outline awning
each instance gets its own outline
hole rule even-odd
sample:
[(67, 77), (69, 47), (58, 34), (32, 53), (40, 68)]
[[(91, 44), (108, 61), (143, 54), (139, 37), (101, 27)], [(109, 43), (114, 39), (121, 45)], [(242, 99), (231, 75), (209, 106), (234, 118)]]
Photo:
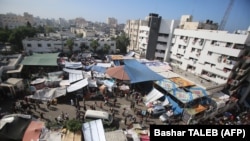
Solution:
[(23, 65), (19, 65), (18, 69), (14, 70), (11, 70), (7, 71), (8, 74), (13, 73), (20, 73), (22, 70), (23, 69)]
[(144, 102), (147, 106), (147, 104), (156, 100), (157, 100), (163, 96), (165, 95), (163, 94), (159, 91), (157, 89), (153, 88), (149, 93), (148, 95), (144, 97)]
[(65, 61), (65, 67), (68, 68), (76, 69), (79, 68), (83, 68), (83, 66), (81, 62), (71, 62)]
[(35, 85), (35, 84), (39, 84), (45, 82), (45, 79), (43, 78), (39, 78), (37, 79), (32, 81), (30, 84)]
[(84, 135), (84, 141), (106, 141), (105, 133), (104, 131), (103, 124), (101, 119), (97, 119), (99, 120), (92, 120), (94, 121), (84, 123), (82, 127), (83, 137)]
[(79, 81), (73, 84), (72, 84), (68, 87), (67, 88), (67, 92), (72, 92), (80, 89), (88, 85), (88, 79), (86, 78), (84, 79)]

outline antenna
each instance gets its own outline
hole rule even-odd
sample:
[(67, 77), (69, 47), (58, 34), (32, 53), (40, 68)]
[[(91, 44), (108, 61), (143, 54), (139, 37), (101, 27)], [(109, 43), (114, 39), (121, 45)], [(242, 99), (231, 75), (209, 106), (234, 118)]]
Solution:
[(230, 0), (230, 2), (225, 12), (222, 20), (219, 26), (219, 30), (224, 30), (224, 28), (225, 26), (231, 11), (234, 1), (235, 0)]

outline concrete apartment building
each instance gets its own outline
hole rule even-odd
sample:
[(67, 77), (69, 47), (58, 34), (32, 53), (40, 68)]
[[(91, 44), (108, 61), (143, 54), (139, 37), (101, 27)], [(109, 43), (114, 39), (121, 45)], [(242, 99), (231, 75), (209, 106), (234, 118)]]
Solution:
[(24, 12), (23, 16), (10, 13), (4, 14), (0, 14), (0, 27), (4, 28), (7, 27), (10, 29), (13, 29), (20, 26), (26, 26), (27, 22), (29, 22), (32, 26), (34, 23), (33, 15), (30, 14), (26, 12)]
[(135, 57), (138, 58), (144, 58), (152, 60), (153, 59), (157, 59), (162, 61), (165, 60), (165, 54), (166, 50), (169, 50), (169, 46), (171, 45), (171, 39), (174, 28), (178, 26), (179, 25), (179, 21), (173, 20), (165, 20), (161, 18), (158, 14), (150, 13), (148, 17), (147, 16), (145, 20), (128, 20), (126, 25), (125, 26), (125, 32), (128, 36), (130, 39), (130, 46), (128, 47), (128, 51), (134, 51), (135, 53)]
[(155, 59), (168, 62), (172, 65), (174, 70), (180, 73), (181, 76), (193, 82), (211, 93), (220, 91), (226, 88), (228, 95), (234, 95), (239, 98), (240, 102), (242, 103), (249, 97), (250, 90), (249, 86), (250, 78), (250, 40), (249, 31), (243, 32), (230, 33), (226, 31), (219, 31), (217, 23), (214, 23), (210, 20), (206, 20), (204, 23), (200, 22), (192, 22), (192, 16), (188, 15), (183, 15), (180, 20), (180, 22), (172, 20), (171, 22), (166, 22), (163, 20), (156, 14), (150, 14), (148, 18), (150, 20), (141, 21), (143, 20), (131, 20), (127, 22), (125, 30), (130, 39), (130, 46), (128, 46), (128, 50), (134, 50), (136, 53), (136, 58)]
[[(27, 38), (22, 41), (24, 49), (25, 52), (42, 53), (58, 52), (62, 51), (65, 52), (69, 52), (69, 49), (66, 43), (67, 41), (67, 39), (53, 38), (49, 38), (42, 37), (38, 38)], [(98, 43), (101, 45), (96, 49), (98, 50), (103, 48), (105, 44), (106, 44), (110, 46), (110, 53), (115, 53), (116, 51), (116, 42), (107, 38), (98, 38)], [(81, 38), (76, 38), (78, 39), (74, 39), (74, 44), (73, 51), (80, 51), (81, 49), (81, 45), (84, 44), (89, 47), (90, 51), (91, 49), (90, 45), (92, 41), (92, 40), (83, 39)]]
[(117, 27), (118, 23), (117, 19), (116, 18), (108, 17), (107, 20), (107, 24), (111, 27)]

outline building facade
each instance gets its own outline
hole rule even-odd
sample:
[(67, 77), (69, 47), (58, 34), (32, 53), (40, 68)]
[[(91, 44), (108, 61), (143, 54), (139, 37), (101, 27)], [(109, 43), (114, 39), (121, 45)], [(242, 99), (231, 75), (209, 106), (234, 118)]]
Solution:
[(165, 20), (161, 18), (158, 14), (150, 13), (148, 17), (147, 16), (145, 20), (131, 20), (127, 21), (127, 23), (125, 27), (125, 31), (128, 36), (130, 40), (130, 45), (129, 45), (127, 50), (130, 51), (134, 51), (135, 53), (136, 58), (145, 58), (151, 60), (155, 59), (163, 61), (166, 57), (165, 53), (169, 51), (169, 47), (171, 43), (171, 39), (174, 28), (175, 28), (179, 25), (179, 21), (173, 20)]
[[(22, 41), (23, 45), (24, 51), (28, 53), (32, 52), (35, 53), (42, 53), (59, 52), (63, 51), (64, 52), (68, 52), (70, 51), (67, 45), (67, 39), (51, 38), (44, 38), (40, 37), (42, 38), (27, 38)], [(73, 51), (88, 50), (92, 50), (90, 45), (92, 41), (92, 40), (83, 39), (79, 38), (81, 39), (74, 39), (74, 42)], [(108, 39), (109, 38), (102, 38), (97, 40), (100, 46), (96, 49), (98, 50), (102, 49), (105, 45), (105, 44), (109, 46), (110, 47), (109, 52), (110, 53), (115, 53), (116, 51), (116, 41)], [(82, 44), (84, 44), (86, 48), (85, 49), (81, 49)]]

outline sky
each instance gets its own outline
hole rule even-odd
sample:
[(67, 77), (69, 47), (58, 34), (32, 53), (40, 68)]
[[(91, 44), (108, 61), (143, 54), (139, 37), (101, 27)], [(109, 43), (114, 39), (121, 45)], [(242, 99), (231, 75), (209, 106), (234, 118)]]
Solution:
[[(0, 14), (12, 13), (22, 15), (25, 11), (31, 14), (35, 17), (39, 16), (41, 18), (51, 19), (52, 18), (56, 19), (60, 18), (64, 18), (68, 20), (76, 18), (81, 17), (88, 21), (97, 22), (106, 22), (107, 17), (112, 17), (117, 19), (119, 24), (124, 23), (128, 20), (145, 19), (145, 17), (149, 15), (149, 13), (154, 13), (158, 14), (164, 19), (173, 20), (180, 20), (182, 15), (193, 15), (193, 21), (206, 21), (207, 19), (211, 20), (216, 23), (220, 24), (224, 16), (226, 10), (231, 0), (0, 0)], [(226, 21), (225, 30), (229, 31), (240, 30), (247, 30), (250, 25), (250, 0), (234, 0), (234, 4)]]

